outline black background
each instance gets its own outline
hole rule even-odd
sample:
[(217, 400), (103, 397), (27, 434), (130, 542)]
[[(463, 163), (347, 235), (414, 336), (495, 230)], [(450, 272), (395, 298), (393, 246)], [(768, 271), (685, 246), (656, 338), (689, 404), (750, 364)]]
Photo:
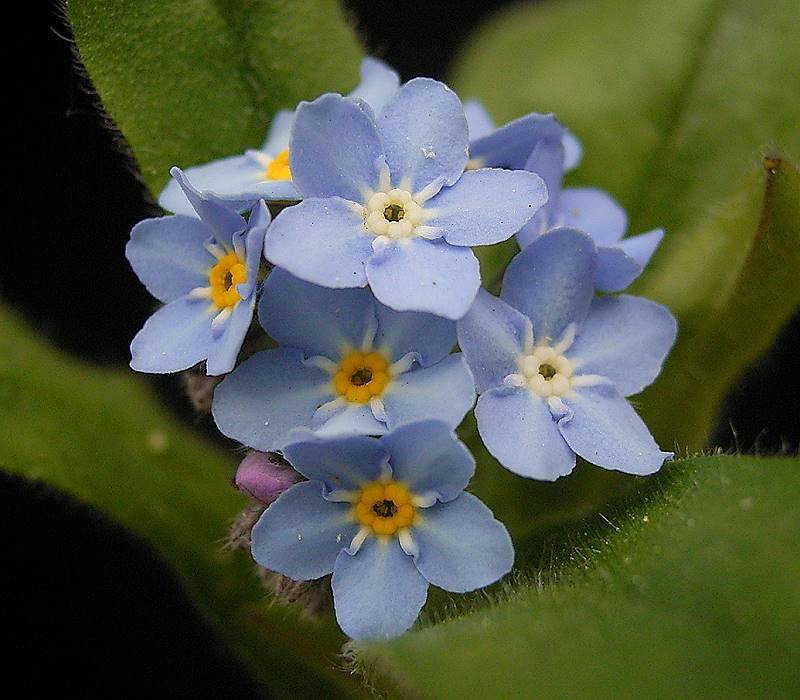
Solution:
[[(153, 302), (128, 267), (123, 251), (132, 224), (157, 211), (140, 184), (73, 61), (70, 31), (56, 2), (18, 3), (16, 19), (5, 23), (13, 61), (4, 83), (14, 88), (4, 101), (13, 126), (6, 130), (5, 197), (12, 214), (3, 231), (0, 255), (0, 296), (57, 346), (95, 363), (127, 364), (129, 342), (153, 309)], [(15, 614), (16, 623), (1, 625), (10, 638), (6, 648), (37, 668), (36, 674), (23, 674), (28, 688), (92, 694), (119, 688), (131, 693), (160, 692), (176, 695), (257, 697), (260, 691), (239, 662), (232, 658), (185, 595), (178, 580), (146, 544), (92, 510), (49, 488), (0, 475), (0, 579), (4, 620)], [(349, 0), (345, 4), (368, 49), (397, 68), (404, 79), (421, 74), (441, 78), (460, 41), (486, 15), (505, 2), (470, 4), (458, 0), (393, 3)], [(796, 450), (800, 436), (800, 315), (796, 315), (767, 356), (741, 379), (720, 418), (714, 442), (724, 448), (765, 453)], [(151, 379), (167, 401), (185, 420), (192, 420), (173, 378)], [(399, 6), (405, 17), (421, 18), (398, 41), (386, 19)]]

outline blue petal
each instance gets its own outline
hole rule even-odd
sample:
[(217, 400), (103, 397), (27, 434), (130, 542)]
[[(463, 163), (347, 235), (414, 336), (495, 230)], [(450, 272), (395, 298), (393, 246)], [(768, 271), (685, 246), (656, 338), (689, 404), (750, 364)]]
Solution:
[(172, 301), (186, 294), (196, 287), (209, 286), (209, 270), (217, 262), (203, 245), (213, 234), (210, 227), (197, 219), (184, 216), (168, 216), (141, 221), (132, 228), (130, 240), (124, 252), (134, 271), (152, 295), (163, 302)]
[(464, 593), (489, 585), (500, 579), (511, 570), (514, 559), (513, 545), (505, 526), (495, 519), (490, 509), (471, 493), (461, 493), (455, 500), (433, 506), (423, 512), (421, 524), (413, 528), (412, 536), (418, 548), (418, 554), (415, 558), (416, 567), (429, 583), (451, 592)]
[(468, 126), (469, 137), (471, 141), (478, 139), (492, 132), (495, 127), (494, 122), (488, 112), (478, 100), (471, 99), (463, 103), (463, 107)]
[(347, 96), (362, 99), (369, 104), (375, 114), (379, 114), (394, 95), (399, 87), (399, 77), (397, 73), (381, 60), (368, 56), (362, 60), (360, 68), (361, 83)]
[(486, 168), (466, 172), (454, 186), (444, 188), (425, 205), (432, 216), (425, 222), (427, 226), (443, 230), (446, 241), (451, 244), (461, 246), (490, 245), (507, 239), (516, 233), (547, 201), (547, 192), (545, 184), (539, 176), (531, 172)]
[(426, 600), (428, 583), (417, 570), (411, 558), (403, 552), (396, 538), (380, 538), (370, 537), (354, 556), (342, 551), (336, 559), (332, 581), (336, 618), (342, 630), (350, 637), (356, 639), (387, 639), (398, 636), (412, 626)]
[(251, 212), (248, 222), (248, 229), (244, 235), (245, 261), (247, 273), (247, 282), (237, 285), (237, 290), (243, 299), (249, 298), (257, 287), (259, 270), (261, 263), (266, 234), (271, 221), (271, 215), (264, 201), (262, 200), (255, 204)]
[(611, 245), (617, 243), (625, 233), (627, 226), (627, 216), (624, 210), (611, 196), (602, 190), (591, 188), (570, 188), (562, 191), (559, 199), (558, 210), (555, 215), (556, 219), (551, 225), (579, 229), (589, 234), (598, 245)]
[(295, 110), (282, 109), (276, 112), (270, 124), (268, 133), (265, 141), (261, 149), (264, 153), (273, 158), (281, 152), (289, 147), (292, 127), (295, 115)]
[(380, 439), (381, 444), (389, 451), (394, 479), (405, 483), (412, 493), (421, 494), (433, 491), (438, 495), (440, 501), (450, 501), (460, 494), (473, 476), (475, 469), (475, 460), (464, 444), (458, 440), (451, 426), (439, 420), (426, 420), (407, 424), (395, 429)]
[(208, 301), (182, 297), (163, 307), (150, 317), (131, 343), (131, 351), (132, 357), (130, 365), (134, 370), (149, 373), (172, 373), (189, 368), (206, 358), (212, 339), (211, 321), (217, 310), (211, 310)]
[(568, 357), (577, 363), (581, 374), (596, 374), (609, 378), (623, 397), (638, 393), (653, 382), (660, 372), (663, 363), (675, 340), (677, 329), (676, 321), (667, 308), (644, 298), (624, 295), (617, 297), (604, 297), (595, 299), (580, 333), (567, 353)]
[(173, 167), (170, 172), (172, 176), (178, 183), (197, 214), (212, 230), (215, 237), (226, 245), (230, 247), (233, 234), (246, 228), (246, 222), (241, 216), (220, 200), (213, 193), (201, 192), (195, 188), (181, 169)]
[(446, 357), (438, 363), (425, 368), (414, 369), (395, 377), (388, 390), (383, 397), (389, 428), (411, 421), (428, 418), (439, 418), (453, 427), (458, 426), (475, 402), (475, 394), (474, 381), (463, 356), (459, 353)]
[(259, 320), (269, 335), (281, 345), (302, 349), (308, 356), (322, 355), (336, 362), (344, 352), (361, 346), (367, 327), (374, 325), (375, 305), (373, 295), (366, 289), (331, 289), (311, 284), (298, 279), (281, 268), (274, 268), (265, 281), (259, 305)]
[(386, 348), (392, 360), (396, 361), (408, 353), (414, 352), (422, 366), (428, 366), (441, 360), (451, 351), (456, 342), (456, 326), (453, 321), (432, 314), (415, 312), (399, 312), (379, 303), (375, 303), (378, 322), (378, 331), (375, 341), (375, 347)]
[(318, 480), (295, 484), (279, 496), (264, 512), (252, 530), (251, 552), (254, 559), (261, 566), (296, 580), (307, 580), (316, 579), (332, 572), (338, 553), (349, 544), (359, 528), (351, 514), (352, 504), (325, 501), (322, 494), (323, 486)]
[(342, 489), (347, 490), (357, 490), (363, 483), (377, 480), (381, 476), (388, 459), (388, 452), (381, 442), (373, 438), (358, 436), (321, 437), (309, 431), (294, 431), (283, 451), (284, 455), (294, 468), (309, 479), (323, 482), (328, 490)]
[(290, 167), (294, 183), (304, 198), (321, 197), (341, 197), (351, 201), (363, 202), (366, 191), (375, 190), (378, 180), (379, 168), (383, 160), (383, 151), (371, 110), (364, 102), (330, 93), (309, 102), (300, 102), (294, 124), (290, 147)]
[(579, 139), (569, 130), (566, 129), (562, 137), (562, 142), (564, 150), (564, 171), (568, 172), (576, 168), (582, 160), (583, 148)]
[(546, 337), (556, 341), (570, 323), (583, 323), (594, 295), (594, 277), (597, 255), (595, 245), (585, 233), (571, 229), (556, 229), (539, 237), (512, 260), (505, 273), (501, 298), (531, 319), (536, 343)]
[(282, 267), (300, 279), (328, 287), (340, 288), (365, 286), (367, 282), (364, 264), (372, 255), (372, 237), (366, 234), (362, 215), (355, 211), (354, 205), (341, 198), (307, 199), (294, 206), (284, 209), (275, 219), (269, 230), (265, 243), (265, 257), (275, 265)]
[(622, 240), (616, 245), (639, 264), (642, 268), (646, 267), (655, 251), (660, 243), (664, 235), (663, 229), (656, 229), (649, 232), (629, 237)]
[(597, 290), (605, 292), (618, 292), (628, 287), (641, 273), (643, 268), (619, 247), (612, 247), (598, 246), (598, 252), (594, 283)]
[(375, 296), (384, 304), (398, 311), (409, 310), (427, 312), (450, 319), (456, 320), (466, 313), (474, 299), (480, 285), (480, 271), (477, 259), (469, 248), (452, 246), (442, 240), (431, 241), (418, 237), (390, 244), (367, 262), (366, 273)]
[(479, 397), (475, 412), (480, 435), (487, 449), (504, 467), (521, 476), (542, 480), (553, 481), (569, 473), (574, 469), (576, 461), (575, 454), (562, 437), (546, 403), (527, 389), (505, 387), (490, 390)]
[(661, 451), (644, 423), (629, 403), (609, 385), (583, 388), (562, 399), (571, 411), (559, 421), (558, 427), (565, 440), (576, 453), (588, 461), (603, 468), (638, 475), (645, 475), (657, 472), (665, 460), (673, 454)]
[(245, 361), (216, 388), (211, 410), (218, 428), (226, 435), (252, 448), (264, 451), (280, 450), (287, 441), (290, 429), (309, 426), (316, 409), (331, 398), (329, 392), (329, 375), (314, 367), (302, 364), (302, 352), (294, 349), (281, 348), (258, 353)]
[(561, 139), (564, 130), (554, 116), (532, 113), (506, 124), (487, 135), (480, 138), (475, 137), (470, 129), (471, 142), (469, 147), (470, 157), (479, 161), (482, 167), (508, 168), (514, 170), (523, 169), (533, 148), (540, 142), (552, 142), (560, 147)]
[(219, 337), (213, 339), (208, 350), (207, 375), (218, 375), (225, 374), (233, 370), (243, 342), (251, 323), (255, 305), (255, 295), (240, 301), (235, 307), (231, 316), (227, 321), (222, 333)]
[[(467, 125), (462, 106), (457, 96), (444, 84), (428, 78), (415, 78), (403, 85), (384, 109), (378, 120), (378, 128), (383, 141), (393, 184), (416, 193), (437, 180), (446, 184), (454, 184), (461, 176), (467, 161), (468, 138)], [(406, 178), (409, 182), (401, 184)]]
[(323, 436), (366, 435), (371, 435), (375, 436), (384, 434), (387, 430), (386, 424), (376, 419), (369, 404), (353, 404), (348, 402), (343, 406), (332, 411), (324, 407), (317, 411), (312, 420), (312, 427), (316, 434)]
[(459, 345), (466, 358), (475, 380), (477, 390), (480, 394), (488, 389), (502, 385), (505, 377), (519, 371), (517, 360), (525, 349), (526, 336), (532, 337), (531, 323), (528, 318), (501, 300), (481, 289), (467, 314), (457, 324)]

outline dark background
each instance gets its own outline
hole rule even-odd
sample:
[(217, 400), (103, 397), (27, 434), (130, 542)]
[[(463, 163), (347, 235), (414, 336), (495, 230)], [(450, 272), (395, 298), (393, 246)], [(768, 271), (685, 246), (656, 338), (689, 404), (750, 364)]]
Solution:
[[(0, 259), (0, 296), (56, 345), (91, 362), (120, 365), (129, 361), (128, 344), (153, 309), (153, 302), (127, 265), (123, 250), (132, 224), (157, 212), (120, 149), (84, 79), (74, 65), (70, 31), (58, 2), (39, 1), (17, 4), (22, 16), (7, 24), (20, 81), (5, 101), (13, 122), (5, 137), (13, 158), (4, 160), (6, 179), (5, 196), (13, 213), (3, 232)], [(2, 625), (13, 654), (37, 667), (36, 675), (26, 675), (28, 690), (45, 689), (93, 694), (119, 687), (134, 694), (159, 691), (175, 695), (258, 697), (261, 692), (186, 597), (177, 578), (147, 545), (89, 508), (47, 487), (0, 474), (0, 591), (5, 620), (14, 610), (19, 624)], [(714, 443), (724, 448), (769, 453), (797, 450), (800, 433), (800, 313), (784, 330), (771, 352), (741, 379), (721, 417)], [(366, 0), (348, 0), (345, 5), (369, 50), (394, 66), (405, 80), (417, 74), (441, 78), (459, 44), (481, 19), (507, 2), (472, 4), (457, 0), (400, 3), (404, 16), (425, 18), (395, 41), (386, 20), (389, 3)], [(193, 419), (173, 377), (151, 379), (167, 401), (186, 421)]]

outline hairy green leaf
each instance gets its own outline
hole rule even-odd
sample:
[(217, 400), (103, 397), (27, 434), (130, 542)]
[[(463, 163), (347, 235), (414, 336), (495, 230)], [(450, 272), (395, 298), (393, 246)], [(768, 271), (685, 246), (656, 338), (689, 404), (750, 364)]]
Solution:
[(444, 699), (479, 698), (794, 697), (799, 689), (797, 670), (800, 665), (800, 601), (796, 591), (800, 571), (800, 460), (714, 456), (694, 459), (670, 466), (660, 478), (659, 489), (641, 494), (636, 507), (608, 512), (572, 535), (551, 564), (548, 552), (536, 577), (482, 603), (477, 611), (417, 630), (389, 643), (363, 643), (355, 647), (356, 666), (391, 690), (389, 696)]
[(260, 146), (272, 117), (279, 108), (293, 108), (300, 99), (311, 99), (325, 91), (347, 91), (356, 84), (360, 49), (351, 28), (345, 23), (339, 4), (333, 0), (247, 0), (138, 0), (132, 3), (107, 0), (67, 0), (67, 6), (80, 56), (103, 104), (130, 145), (147, 185), (156, 195), (167, 180), (171, 165), (191, 166)]
[(346, 675), (334, 668), (336, 654), (344, 639), (332, 620), (307, 621), (288, 609), (270, 605), (256, 578), (254, 566), (245, 552), (224, 552), (223, 544), (231, 522), (247, 502), (230, 486), (235, 460), (174, 420), (161, 406), (141, 379), (127, 371), (113, 371), (84, 365), (46, 346), (10, 313), (0, 310), (0, 453), (2, 468), (54, 485), (91, 504), (147, 540), (180, 574), (188, 591), (235, 651), (248, 661), (251, 667), (279, 697), (359, 697), (361, 693)]

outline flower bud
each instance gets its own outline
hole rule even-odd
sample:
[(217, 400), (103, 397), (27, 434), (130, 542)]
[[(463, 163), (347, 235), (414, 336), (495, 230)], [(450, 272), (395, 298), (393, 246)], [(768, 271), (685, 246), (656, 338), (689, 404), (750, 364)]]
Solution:
[(279, 495), (303, 478), (282, 456), (274, 452), (259, 452), (255, 451), (248, 454), (241, 462), (237, 470), (235, 478), (235, 484), (238, 489), (255, 499), (265, 504), (269, 504), (277, 499)]

